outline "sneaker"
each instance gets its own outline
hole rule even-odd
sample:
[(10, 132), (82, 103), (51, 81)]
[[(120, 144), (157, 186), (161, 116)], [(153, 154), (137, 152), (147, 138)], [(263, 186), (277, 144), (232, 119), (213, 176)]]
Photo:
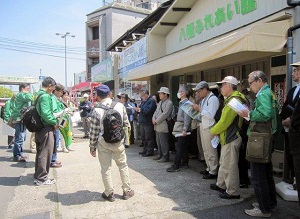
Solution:
[(176, 172), (180, 171), (180, 170), (174, 163), (171, 167), (167, 168), (167, 172)]
[[(258, 208), (259, 210), (259, 203), (254, 202), (253, 204), (252, 202), (252, 206), (255, 208)], [(271, 211), (274, 213), (278, 212), (277, 211), (277, 207), (271, 207)]]
[(6, 148), (8, 149), (12, 149), (13, 147), (14, 146), (10, 145)]
[(62, 164), (57, 163), (53, 163), (49, 166), (53, 168), (58, 168), (62, 167)]
[(52, 185), (56, 183), (57, 182), (53, 179), (48, 178), (46, 181), (44, 181), (34, 180), (34, 184), (38, 186), (45, 185)]
[(127, 200), (132, 197), (133, 197), (135, 193), (134, 194), (134, 189), (133, 191), (132, 189), (125, 192), (124, 190), (122, 198), (125, 200)]
[(250, 209), (246, 209), (245, 212), (247, 215), (254, 217), (261, 217), (266, 218), (271, 217), (271, 213), (263, 213), (260, 209), (255, 207), (256, 208)]
[(115, 197), (113, 193), (112, 193), (109, 195), (107, 196), (104, 192), (102, 194), (102, 198), (108, 201), (113, 202), (115, 201)]
[(69, 153), (69, 150), (67, 148), (63, 148), (62, 151), (62, 152), (67, 153)]
[(76, 151), (72, 148), (65, 148), (69, 151)]
[(18, 162), (27, 162), (26, 158), (22, 157), (15, 157), (14, 156), (13, 161)]

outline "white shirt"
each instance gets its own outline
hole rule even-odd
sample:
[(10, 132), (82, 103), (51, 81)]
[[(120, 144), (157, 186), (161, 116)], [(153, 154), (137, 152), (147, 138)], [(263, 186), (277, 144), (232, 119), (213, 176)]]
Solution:
[(217, 97), (211, 92), (210, 93), (210, 94), (201, 101), (201, 113), (200, 111), (201, 117), (202, 127), (205, 129), (212, 127), (215, 123), (215, 121), (214, 117), (219, 107), (219, 101)]
[(297, 84), (293, 94), (293, 101), (295, 99), (297, 94), (298, 94), (300, 88), (300, 84)]

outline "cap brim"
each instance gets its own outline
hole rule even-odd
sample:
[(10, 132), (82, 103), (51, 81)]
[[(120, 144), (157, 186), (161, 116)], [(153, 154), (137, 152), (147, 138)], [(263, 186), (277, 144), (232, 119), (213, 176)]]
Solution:
[(218, 85), (225, 83), (225, 81), (219, 81), (221, 82), (216, 82), (217, 86)]
[(300, 63), (294, 63), (290, 65), (294, 67), (299, 67), (300, 65)]

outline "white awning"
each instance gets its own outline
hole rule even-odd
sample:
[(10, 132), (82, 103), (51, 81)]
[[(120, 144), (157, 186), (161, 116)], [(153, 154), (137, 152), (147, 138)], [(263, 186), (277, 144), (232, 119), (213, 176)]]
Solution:
[(191, 66), (209, 61), (232, 54), (248, 51), (267, 52), (281, 52), (287, 40), (287, 31), (290, 26), (290, 21), (288, 20), (259, 24), (255, 24), (248, 26), (218, 37), (200, 44), (194, 45), (181, 51), (171, 54), (150, 62), (129, 72), (128, 76), (129, 80), (139, 80), (144, 79), (150, 76), (175, 70)]

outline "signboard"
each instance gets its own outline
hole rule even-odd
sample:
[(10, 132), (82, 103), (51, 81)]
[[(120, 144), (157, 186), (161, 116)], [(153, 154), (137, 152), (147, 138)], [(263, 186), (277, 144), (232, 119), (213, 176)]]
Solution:
[(146, 37), (143, 38), (135, 43), (131, 46), (120, 53), (119, 58), (119, 67), (118, 65), (119, 74), (125, 72), (143, 65), (147, 62), (147, 52)]
[(91, 68), (91, 81), (96, 82), (104, 82), (108, 81), (113, 80), (113, 67), (112, 58), (109, 58), (99, 63)]
[(0, 84), (11, 84), (11, 85), (15, 84), (17, 85), (21, 83), (27, 83), (31, 84), (38, 83), (38, 79), (33, 77), (23, 77), (7, 76), (0, 76)]

